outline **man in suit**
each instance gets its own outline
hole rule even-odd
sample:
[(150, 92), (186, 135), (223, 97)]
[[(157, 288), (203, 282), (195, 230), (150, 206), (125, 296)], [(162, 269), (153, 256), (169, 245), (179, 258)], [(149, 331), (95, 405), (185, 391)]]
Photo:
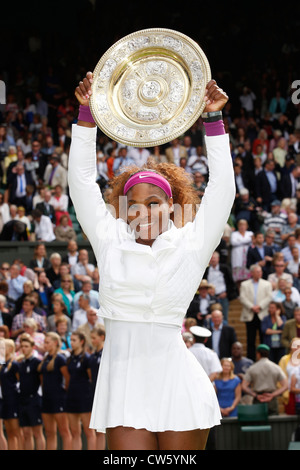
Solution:
[(264, 244), (264, 234), (259, 232), (255, 234), (254, 245), (249, 247), (247, 253), (247, 268), (255, 264), (259, 264), (262, 268), (263, 274), (262, 276), (266, 280), (271, 271), (272, 267), (273, 254), (273, 250), (269, 247)]
[(237, 340), (236, 332), (232, 326), (226, 325), (223, 322), (223, 315), (222, 311), (217, 309), (212, 311), (211, 318), (211, 327), (209, 328), (212, 333), (212, 336), (208, 338), (207, 346), (215, 351), (220, 359), (227, 357), (231, 357), (231, 350), (232, 346)]
[(207, 280), (209, 284), (213, 284), (215, 288), (215, 296), (217, 300), (222, 306), (224, 319), (227, 324), (228, 318), (229, 301), (236, 299), (238, 295), (236, 284), (233, 279), (231, 271), (228, 265), (220, 263), (220, 255), (218, 251), (215, 251), (212, 256), (209, 265), (204, 274), (203, 278)]
[(67, 191), (67, 171), (60, 163), (60, 159), (57, 153), (53, 153), (53, 154), (49, 156), (49, 163), (45, 169), (44, 178), (44, 184), (48, 187), (53, 188), (57, 185), (61, 185), (64, 195)]
[(257, 264), (250, 266), (251, 277), (250, 279), (242, 282), (240, 286), (240, 296), (239, 298), (243, 308), (241, 313), (240, 320), (246, 324), (247, 338), (247, 357), (255, 361), (256, 355), (255, 348), (257, 331), (259, 332), (260, 338), (260, 342), (263, 342), (261, 327), (261, 320), (268, 315), (268, 307), (272, 297), (272, 285), (269, 281), (262, 279), (262, 268)]
[(22, 206), (29, 210), (27, 198), (28, 194), (27, 187), (32, 186), (30, 187), (35, 188), (35, 183), (32, 177), (31, 172), (27, 171), (22, 163), (18, 163), (12, 170), (9, 176), (7, 181), (9, 190), (9, 203), (18, 206)]
[(166, 148), (165, 153), (167, 159), (169, 163), (173, 163), (177, 165), (178, 167), (180, 164), (180, 158), (184, 157), (188, 158), (186, 147), (180, 144), (179, 138), (175, 138), (177, 139), (172, 140), (170, 146)]
[(296, 192), (300, 177), (300, 165), (296, 165), (289, 173), (286, 173), (281, 176), (280, 185), (281, 192), (282, 196), (282, 198), (296, 198)]
[(48, 216), (51, 220), (51, 222), (55, 225), (56, 223), (55, 210), (53, 205), (49, 202), (52, 196), (52, 194), (50, 190), (46, 190), (45, 193), (44, 197), (44, 201), (37, 204), (36, 207), (42, 214)]
[(29, 239), (29, 235), (28, 233), (26, 224), (18, 220), (13, 219), (5, 224), (0, 235), (0, 240), (3, 241), (28, 241)]
[(255, 182), (255, 191), (256, 199), (257, 203), (262, 206), (264, 210), (270, 211), (271, 203), (274, 200), (280, 198), (279, 181), (277, 175), (275, 171), (275, 162), (271, 159), (266, 159), (263, 170), (256, 175)]
[(286, 321), (286, 322), (284, 326), (281, 337), (281, 343), (286, 349), (287, 347), (287, 353), (289, 352), (290, 346), (292, 339), (296, 338), (300, 338), (300, 307), (296, 307), (294, 310), (294, 318)]

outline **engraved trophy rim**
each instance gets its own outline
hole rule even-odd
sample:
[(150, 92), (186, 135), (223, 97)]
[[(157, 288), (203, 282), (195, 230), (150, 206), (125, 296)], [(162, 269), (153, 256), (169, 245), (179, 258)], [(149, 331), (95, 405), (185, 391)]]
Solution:
[(205, 107), (204, 97), (206, 86), (211, 78), (210, 66), (205, 54), (198, 43), (183, 33), (167, 28), (147, 28), (129, 34), (118, 40), (102, 55), (93, 72), (92, 95), (90, 99), (90, 110), (97, 125), (103, 133), (115, 141), (125, 145), (139, 148), (163, 145), (181, 136), (195, 123), (202, 113)]

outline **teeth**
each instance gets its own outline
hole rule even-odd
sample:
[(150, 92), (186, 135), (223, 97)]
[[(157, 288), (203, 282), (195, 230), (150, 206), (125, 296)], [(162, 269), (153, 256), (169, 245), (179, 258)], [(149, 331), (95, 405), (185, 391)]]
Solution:
[(154, 223), (150, 223), (146, 224), (140, 224), (140, 227), (144, 227), (142, 228), (150, 226)]

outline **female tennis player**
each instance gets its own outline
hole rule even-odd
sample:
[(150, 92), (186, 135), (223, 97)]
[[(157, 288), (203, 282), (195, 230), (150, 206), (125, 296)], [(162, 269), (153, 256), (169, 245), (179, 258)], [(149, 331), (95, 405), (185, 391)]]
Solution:
[(89, 109), (93, 74), (89, 72), (74, 91), (80, 105), (77, 125), (73, 123), (68, 175), (70, 192), (78, 219), (93, 248), (100, 274), (99, 300), (101, 306), (99, 314), (105, 320), (106, 338), (95, 393), (90, 426), (101, 432), (106, 432), (109, 450), (204, 450), (210, 428), (219, 424), (221, 418), (217, 398), (211, 382), (198, 362), (185, 345), (181, 335), (183, 319), (213, 252), (219, 243), (235, 197), (235, 189), (229, 141), (219, 112), (229, 99), (213, 80), (208, 83), (205, 100), (210, 122), (205, 123), (207, 153), (209, 164), (209, 181), (200, 205), (187, 173), (173, 164), (149, 162), (144, 168), (128, 167), (110, 183), (112, 190), (106, 205), (96, 182), (96, 138), (97, 128)]

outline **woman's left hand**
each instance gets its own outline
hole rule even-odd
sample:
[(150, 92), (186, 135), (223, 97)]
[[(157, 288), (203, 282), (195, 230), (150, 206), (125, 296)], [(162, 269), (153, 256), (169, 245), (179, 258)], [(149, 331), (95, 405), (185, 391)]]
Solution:
[(220, 88), (218, 86), (215, 80), (210, 80), (207, 85), (206, 90), (206, 94), (204, 98), (205, 103), (206, 101), (206, 106), (203, 112), (207, 112), (220, 111), (224, 108), (229, 99), (226, 93)]

